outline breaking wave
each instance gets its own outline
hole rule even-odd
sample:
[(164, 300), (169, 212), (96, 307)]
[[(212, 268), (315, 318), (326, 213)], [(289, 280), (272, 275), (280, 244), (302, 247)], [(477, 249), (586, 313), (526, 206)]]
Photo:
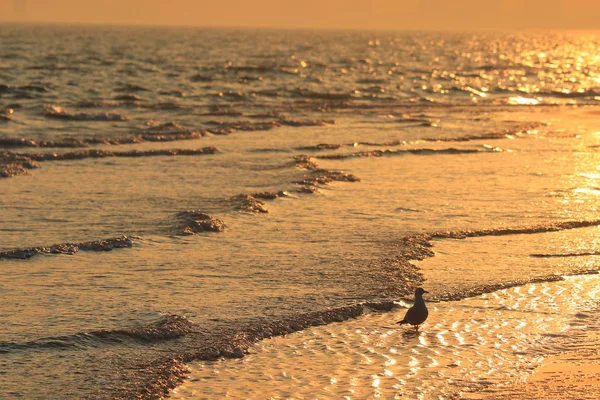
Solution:
[(474, 154), (481, 153), (498, 152), (503, 150), (497, 148), (489, 148), (485, 147), (482, 149), (460, 149), (456, 148), (438, 149), (430, 149), (426, 148), (418, 149), (392, 150), (381, 150), (365, 151), (346, 154), (316, 155), (315, 158), (322, 159), (332, 159), (336, 160), (360, 157), (375, 157), (392, 156), (412, 154), (413, 155), (433, 155), (448, 154), (452, 155), (465, 154)]
[(121, 114), (117, 113), (102, 113), (98, 114), (78, 113), (74, 113), (55, 105), (48, 105), (46, 107), (44, 115), (49, 118), (53, 118), (66, 120), (81, 121), (126, 121), (129, 119), (127, 117)]
[(43, 349), (77, 349), (102, 345), (121, 344), (132, 341), (144, 343), (155, 343), (180, 338), (193, 331), (195, 327), (186, 317), (177, 315), (167, 315), (147, 325), (135, 326), (130, 328), (107, 330), (99, 330), (80, 333), (72, 335), (56, 337), (42, 338), (22, 343), (8, 342), (0, 342), (0, 353), (6, 353), (16, 351)]
[(120, 236), (122, 237), (83, 242), (71, 242), (42, 247), (33, 247), (3, 251), (0, 252), (0, 259), (27, 259), (40, 254), (64, 254), (71, 255), (81, 251), (110, 251), (114, 249), (129, 248), (133, 246), (133, 239), (138, 239), (135, 237)]
[(26, 174), (28, 169), (39, 168), (38, 162), (64, 160), (80, 160), (90, 158), (123, 157), (140, 157), (163, 156), (189, 156), (213, 154), (219, 153), (215, 147), (206, 147), (201, 149), (148, 150), (144, 151), (137, 150), (125, 151), (91, 150), (82, 150), (73, 152), (55, 153), (22, 153), (0, 152), (0, 177), (8, 177)]

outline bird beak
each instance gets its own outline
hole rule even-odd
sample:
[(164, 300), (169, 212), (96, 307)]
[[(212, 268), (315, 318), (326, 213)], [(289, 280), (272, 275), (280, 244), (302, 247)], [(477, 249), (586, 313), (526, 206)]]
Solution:
[(424, 290), (424, 293), (430, 293), (428, 291)]

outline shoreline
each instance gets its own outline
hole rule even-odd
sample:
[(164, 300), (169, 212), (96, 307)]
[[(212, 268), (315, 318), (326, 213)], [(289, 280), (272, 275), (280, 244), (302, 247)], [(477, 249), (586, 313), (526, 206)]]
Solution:
[(570, 400), (589, 399), (596, 399), (600, 390), (600, 336), (596, 330), (591, 333), (584, 333), (585, 339), (578, 340), (573, 343), (573, 349), (562, 354), (549, 357), (523, 382), (508, 385), (500, 394), (486, 397), (486, 400), (498, 400), (509, 397), (516, 400), (553, 399), (566, 399)]
[[(287, 335), (270, 338), (253, 344), (244, 359), (222, 359), (211, 361), (197, 361), (187, 364), (189, 371), (181, 386), (170, 392), (169, 396), (178, 399), (218, 397), (226, 392), (235, 398), (244, 394), (245, 398), (260, 399), (267, 395), (284, 398), (305, 398), (317, 395), (327, 398), (413, 397), (416, 390), (426, 399), (438, 398), (487, 399), (538, 399), (540, 393), (563, 395), (555, 398), (580, 399), (600, 372), (600, 367), (594, 366), (591, 354), (600, 360), (597, 335), (592, 342), (586, 335), (587, 329), (597, 329), (595, 310), (588, 311), (585, 299), (588, 294), (595, 297), (599, 287), (597, 276), (570, 278), (560, 282), (534, 283), (524, 287), (512, 288), (456, 302), (429, 303), (430, 316), (417, 336), (413, 330), (400, 328), (393, 323), (404, 315), (404, 310), (398, 308), (389, 313), (370, 312), (344, 322), (313, 327)], [(573, 384), (582, 388), (566, 398), (562, 392)], [(569, 293), (575, 293), (579, 300), (569, 301)], [(569, 374), (557, 380), (555, 376), (564, 372)]]

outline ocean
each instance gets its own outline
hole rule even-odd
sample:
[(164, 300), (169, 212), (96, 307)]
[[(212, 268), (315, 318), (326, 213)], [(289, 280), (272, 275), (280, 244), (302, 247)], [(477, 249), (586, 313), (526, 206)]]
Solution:
[[(600, 326), (599, 234), (600, 156), (600, 35), (594, 32), (459, 33), (443, 32), (382, 32), (33, 25), (3, 24), (0, 33), (0, 398), (53, 399), (208, 398), (298, 399), (431, 398), (519, 398), (510, 385), (525, 379), (552, 355), (589, 349)], [(399, 324), (419, 285), (428, 290), (429, 317), (417, 333)]]

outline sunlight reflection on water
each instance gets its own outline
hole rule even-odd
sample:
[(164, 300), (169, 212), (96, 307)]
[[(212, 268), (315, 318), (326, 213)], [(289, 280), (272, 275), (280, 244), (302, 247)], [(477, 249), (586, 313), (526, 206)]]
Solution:
[[(376, 397), (399, 398), (449, 399), (458, 394), (467, 398), (481, 390), (493, 390), (494, 386), (525, 379), (548, 355), (557, 353), (573, 336), (579, 339), (588, 327), (597, 325), (595, 313), (574, 320), (574, 314), (592, 311), (599, 302), (600, 282), (597, 276), (571, 277), (561, 282), (533, 284), (451, 303), (430, 303), (430, 317), (418, 335), (408, 330), (392, 326), (404, 313), (373, 313), (351, 321), (310, 329), (283, 337), (266, 340), (256, 345), (245, 359), (194, 363), (190, 379), (173, 393), (174, 399), (229, 396), (258, 399), (267, 397), (276, 398), (338, 398), (345, 396), (358, 399)], [(332, 350), (325, 352), (319, 350), (324, 344)], [(277, 371), (285, 372), (286, 380)]]

